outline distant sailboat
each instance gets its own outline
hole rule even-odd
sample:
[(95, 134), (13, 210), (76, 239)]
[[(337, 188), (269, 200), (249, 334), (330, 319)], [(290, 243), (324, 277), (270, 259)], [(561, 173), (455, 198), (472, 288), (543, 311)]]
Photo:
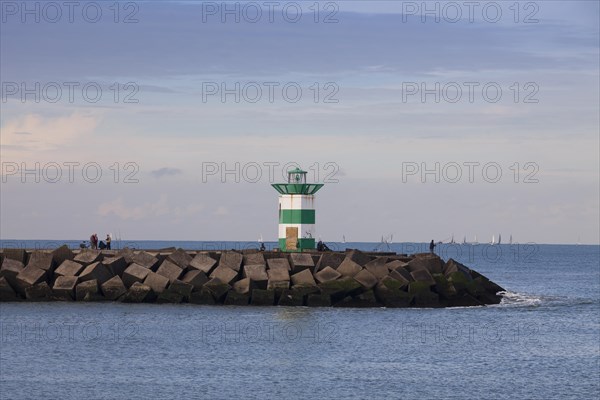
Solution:
[(450, 242), (450, 244), (455, 244), (454, 235), (455, 234), (452, 234)]
[(344, 243), (345, 245), (346, 241), (345, 236), (344, 234), (343, 237), (342, 243)]
[(500, 245), (501, 243), (501, 234), (499, 234), (498, 243), (496, 244)]
[(513, 243), (512, 234), (511, 234), (509, 238), (509, 244), (512, 244)]
[(463, 240), (462, 244), (465, 245), (467, 244), (466, 239), (466, 234), (463, 239)]
[(495, 241), (495, 235), (492, 235), (492, 238), (490, 243), (491, 245), (495, 245), (496, 244)]

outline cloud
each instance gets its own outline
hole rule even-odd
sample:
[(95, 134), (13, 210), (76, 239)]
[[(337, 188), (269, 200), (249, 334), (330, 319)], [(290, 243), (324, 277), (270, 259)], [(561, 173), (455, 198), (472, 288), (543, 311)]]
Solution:
[(166, 195), (162, 195), (156, 202), (148, 202), (138, 205), (126, 205), (121, 197), (105, 203), (100, 204), (97, 211), (100, 216), (106, 217), (113, 214), (123, 220), (139, 220), (163, 216), (170, 216), (178, 219), (185, 218), (200, 214), (204, 207), (202, 204), (197, 203), (184, 206), (178, 206), (174, 207), (170, 206)]
[[(92, 135), (99, 123), (99, 118), (92, 114), (76, 112), (66, 116), (54, 117), (46, 117), (36, 114), (28, 114), (8, 120), (1, 128), (2, 134), (2, 149), (5, 150), (21, 151), (25, 150), (31, 152), (49, 151), (61, 148), (65, 145), (80, 142)], [(2, 155), (6, 157), (7, 153)]]
[(224, 216), (229, 215), (229, 211), (226, 207), (222, 206), (219, 206), (215, 211), (215, 213), (214, 214), (218, 216)]
[(170, 176), (182, 174), (182, 170), (175, 168), (164, 167), (159, 169), (151, 171), (151, 174), (156, 178), (161, 178), (166, 176)]

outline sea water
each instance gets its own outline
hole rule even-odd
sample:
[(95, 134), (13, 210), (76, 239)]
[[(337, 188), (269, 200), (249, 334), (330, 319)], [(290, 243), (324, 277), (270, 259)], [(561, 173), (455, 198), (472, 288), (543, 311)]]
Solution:
[[(525, 399), (597, 399), (600, 388), (600, 246), (514, 245), (441, 245), (435, 250), (445, 258), (454, 257), (507, 289), (503, 302), (495, 306), (441, 309), (361, 309), (213, 306), (103, 303), (0, 303), (0, 399), (45, 399), (250, 398), (298, 398)], [(190, 249), (247, 248), (252, 244), (225, 242), (139, 242), (139, 248), (181, 247)], [(426, 250), (426, 244), (391, 244), (391, 251), (411, 253)], [(348, 243), (334, 246), (373, 250), (377, 243)], [(41, 241), (25, 242), (25, 247), (35, 248)]]

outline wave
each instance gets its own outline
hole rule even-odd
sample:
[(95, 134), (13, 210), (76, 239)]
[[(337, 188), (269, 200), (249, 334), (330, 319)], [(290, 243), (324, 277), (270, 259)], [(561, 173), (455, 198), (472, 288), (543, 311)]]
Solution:
[(542, 303), (542, 296), (530, 294), (512, 292), (509, 291), (499, 292), (499, 294), (503, 296), (499, 306), (504, 307), (539, 307)]
[(546, 296), (534, 294), (505, 291), (497, 293), (503, 296), (500, 304), (496, 305), (498, 307), (528, 307), (533, 308), (541, 306), (556, 307), (570, 307), (584, 305), (596, 304), (600, 303), (600, 299), (580, 298), (576, 298), (561, 296)]

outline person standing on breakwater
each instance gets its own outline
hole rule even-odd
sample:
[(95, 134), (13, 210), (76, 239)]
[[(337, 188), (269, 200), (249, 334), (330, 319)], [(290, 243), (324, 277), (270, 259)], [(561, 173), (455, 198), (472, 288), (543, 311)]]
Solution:
[(94, 233), (90, 238), (90, 245), (91, 249), (97, 249), (98, 247), (98, 238), (96, 233)]
[(111, 238), (109, 234), (107, 234), (106, 239), (106, 248), (107, 250), (111, 250)]
[(429, 245), (430, 253), (434, 254), (434, 249), (436, 245), (435, 246), (434, 240), (431, 240), (430, 244)]

